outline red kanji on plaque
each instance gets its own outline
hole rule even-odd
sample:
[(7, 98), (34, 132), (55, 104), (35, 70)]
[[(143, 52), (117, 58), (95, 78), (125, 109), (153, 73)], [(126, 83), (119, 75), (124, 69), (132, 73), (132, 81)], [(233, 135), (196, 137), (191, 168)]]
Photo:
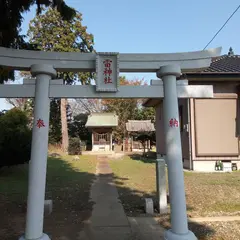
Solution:
[(105, 68), (104, 71), (104, 75), (111, 75), (112, 74), (112, 70), (109, 68)]
[(110, 68), (111, 66), (112, 60), (108, 59), (107, 59), (103, 62), (105, 67), (106, 68)]
[(113, 60), (107, 59), (103, 61), (104, 67), (104, 72), (103, 70), (104, 78), (104, 83), (107, 84), (112, 83), (112, 79), (111, 77), (112, 71), (111, 67), (112, 61)]
[(172, 127), (178, 127), (179, 125), (178, 121), (174, 118), (171, 118), (169, 121), (169, 126)]
[(45, 127), (44, 121), (42, 119), (38, 119), (37, 122), (37, 124), (36, 124), (38, 128)]
[(105, 77), (104, 80), (104, 82), (105, 84), (112, 83), (112, 78), (108, 76), (109, 77)]

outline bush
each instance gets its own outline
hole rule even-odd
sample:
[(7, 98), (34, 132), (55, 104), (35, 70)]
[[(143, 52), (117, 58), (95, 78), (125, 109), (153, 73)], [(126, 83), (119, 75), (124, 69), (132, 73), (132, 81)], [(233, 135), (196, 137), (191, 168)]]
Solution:
[(80, 142), (81, 150), (82, 151), (86, 151), (86, 147), (87, 145), (86, 141), (82, 141)]
[(29, 121), (25, 113), (18, 109), (11, 109), (4, 114), (0, 116), (0, 167), (5, 166), (9, 166), (13, 165), (22, 164), (30, 160), (31, 148), (31, 131), (28, 127)]
[(68, 154), (71, 155), (79, 155), (81, 154), (81, 150), (80, 139), (76, 137), (74, 138), (70, 138), (69, 141)]
[(88, 115), (86, 114), (80, 114), (76, 116), (75, 115), (72, 122), (68, 124), (69, 136), (73, 138), (76, 137), (77, 137), (83, 141), (91, 141), (91, 138), (92, 136), (88, 129), (85, 127), (86, 121), (87, 123)]

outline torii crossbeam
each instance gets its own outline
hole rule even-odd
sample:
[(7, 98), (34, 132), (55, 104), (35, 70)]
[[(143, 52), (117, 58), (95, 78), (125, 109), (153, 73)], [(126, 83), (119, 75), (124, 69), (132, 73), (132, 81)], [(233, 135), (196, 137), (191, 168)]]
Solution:
[[(195, 235), (188, 229), (188, 224), (187, 220), (181, 145), (179, 125), (178, 104), (178, 98), (213, 98), (213, 90), (212, 86), (189, 86), (182, 84), (177, 84), (175, 79), (181, 75), (181, 70), (185, 72), (191, 70), (202, 68), (209, 67), (212, 57), (220, 56), (221, 48), (207, 50), (194, 52), (163, 54), (129, 54), (107, 53), (66, 53), (31, 51), (8, 49), (0, 47), (0, 66), (10, 69), (31, 71), (36, 80), (28, 80), (22, 85), (0, 85), (0, 98), (12, 97), (16, 98), (31, 97), (35, 97), (34, 120), (31, 156), (29, 168), (28, 205), (27, 209), (26, 228), (25, 235), (20, 238), (22, 240), (49, 240), (49, 237), (43, 233), (43, 220), (48, 144), (49, 116), (49, 98), (142, 98), (164, 98), (164, 123), (166, 147), (166, 153), (168, 168), (169, 186), (171, 210), (171, 221), (172, 229), (165, 232), (165, 239), (170, 240), (191, 240), (196, 239)], [(69, 72), (96, 71), (97, 75), (96, 86), (68, 86), (59, 84), (59, 80), (49, 81), (56, 77), (56, 71)], [(149, 86), (119, 86), (118, 75), (120, 71), (123, 72), (155, 72), (159, 78), (163, 79), (163, 85), (158, 82)]]

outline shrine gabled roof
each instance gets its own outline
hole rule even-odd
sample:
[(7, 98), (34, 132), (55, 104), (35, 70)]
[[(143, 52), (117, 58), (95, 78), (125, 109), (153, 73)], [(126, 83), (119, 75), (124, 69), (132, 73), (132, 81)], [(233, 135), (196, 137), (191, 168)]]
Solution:
[(126, 128), (128, 132), (150, 132), (155, 131), (155, 129), (154, 124), (150, 121), (152, 120), (128, 120), (128, 122), (126, 124)]
[(88, 116), (88, 118), (87, 122), (85, 126), (88, 127), (114, 127), (118, 126), (118, 116), (114, 113), (92, 113), (92, 114)]

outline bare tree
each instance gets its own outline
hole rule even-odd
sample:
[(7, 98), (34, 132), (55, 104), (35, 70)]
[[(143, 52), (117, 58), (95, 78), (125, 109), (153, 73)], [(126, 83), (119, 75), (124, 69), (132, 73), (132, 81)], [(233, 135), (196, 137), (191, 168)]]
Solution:
[(103, 107), (101, 99), (77, 99), (70, 102), (69, 101), (72, 110), (73, 116), (75, 116), (81, 113), (87, 113), (89, 114), (95, 112), (102, 112), (104, 109), (104, 105)]
[(6, 102), (14, 107), (19, 109), (23, 111), (25, 111), (28, 103), (29, 99), (25, 98), (6, 98)]

